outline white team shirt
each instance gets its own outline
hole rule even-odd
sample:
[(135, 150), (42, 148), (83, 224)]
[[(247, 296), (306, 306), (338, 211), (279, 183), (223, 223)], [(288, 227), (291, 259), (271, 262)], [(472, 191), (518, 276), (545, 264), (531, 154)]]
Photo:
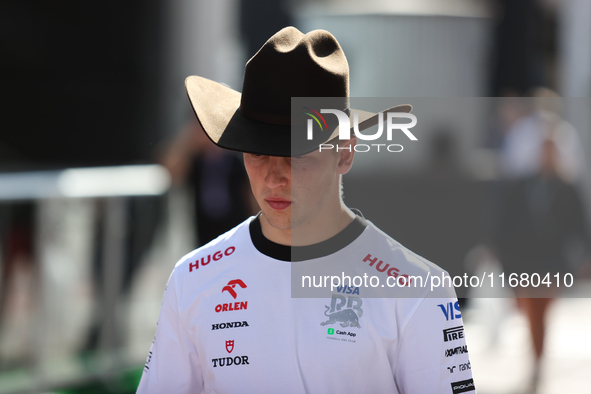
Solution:
[[(339, 287), (330, 298), (291, 298), (291, 264), (299, 264), (274, 258), (271, 250), (259, 250), (253, 241), (251, 222), (258, 219), (251, 217), (240, 225), (206, 245), (186, 255), (177, 263), (166, 288), (154, 339), (138, 390), (140, 394), (165, 393), (428, 393), (475, 393), (459, 307), (453, 289), (446, 298), (363, 298), (364, 288)], [(305, 262), (322, 264), (325, 259), (345, 259), (365, 264), (369, 274), (386, 276), (395, 267), (398, 273), (440, 275), (443, 270), (408, 250), (359, 216), (354, 223), (364, 223), (355, 239), (327, 256), (316, 257)]]

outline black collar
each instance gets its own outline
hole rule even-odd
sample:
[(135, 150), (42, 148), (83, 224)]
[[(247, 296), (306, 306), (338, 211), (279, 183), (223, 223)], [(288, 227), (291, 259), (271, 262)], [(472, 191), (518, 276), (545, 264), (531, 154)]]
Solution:
[(367, 227), (368, 223), (359, 210), (354, 210), (356, 217), (346, 228), (331, 238), (319, 243), (307, 246), (290, 246), (278, 244), (271, 241), (264, 237), (260, 222), (260, 213), (250, 224), (250, 236), (255, 247), (259, 252), (277, 260), (286, 261), (303, 261), (326, 256), (336, 252), (354, 241), (364, 230)]

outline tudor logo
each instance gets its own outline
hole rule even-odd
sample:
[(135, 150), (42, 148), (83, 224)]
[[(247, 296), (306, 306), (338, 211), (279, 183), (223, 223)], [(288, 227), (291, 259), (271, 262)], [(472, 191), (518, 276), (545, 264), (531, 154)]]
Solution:
[(235, 299), (237, 298), (237, 294), (234, 288), (238, 285), (242, 288), (246, 288), (247, 286), (243, 281), (239, 279), (235, 279), (228, 282), (228, 283), (222, 290), (222, 294), (225, 290), (226, 291)]
[(245, 365), (249, 365), (248, 356), (241, 356), (229, 357), (212, 359), (213, 367), (215, 368), (219, 366), (220, 367), (229, 366), (236, 365), (234, 366)]
[(231, 353), (233, 351), (234, 347), (234, 340), (227, 340), (226, 343), (226, 349), (228, 353)]
[[(249, 365), (248, 356), (240, 355), (242, 356), (228, 357), (216, 358), (212, 359), (213, 366), (214, 368), (228, 366), (232, 366)], [(226, 340), (225, 343), (227, 352), (230, 353), (234, 350), (234, 340)]]

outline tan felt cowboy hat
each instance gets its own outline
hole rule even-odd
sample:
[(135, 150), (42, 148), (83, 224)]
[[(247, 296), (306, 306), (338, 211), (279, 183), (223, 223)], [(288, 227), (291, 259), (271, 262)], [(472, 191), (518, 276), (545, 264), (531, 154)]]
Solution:
[[(378, 123), (378, 114), (348, 109), (349, 91), (349, 67), (344, 53), (335, 37), (327, 31), (317, 29), (305, 35), (294, 27), (286, 27), (271, 37), (246, 64), (242, 94), (224, 85), (199, 76), (189, 76), (185, 82), (187, 92), (196, 115), (204, 131), (215, 144), (223, 148), (250, 153), (286, 157), (307, 154), (317, 149), (319, 144), (327, 142), (338, 136), (338, 127), (328, 127), (332, 132), (316, 133), (315, 138), (309, 141), (305, 138), (306, 130), (297, 130), (299, 144), (293, 144), (291, 109), (291, 97), (325, 97), (340, 98), (339, 109), (349, 113), (352, 121), (354, 111), (359, 114), (358, 122), (360, 132)], [(400, 105), (381, 112), (410, 112), (412, 107), (408, 105)], [(337, 118), (332, 115), (326, 118)]]

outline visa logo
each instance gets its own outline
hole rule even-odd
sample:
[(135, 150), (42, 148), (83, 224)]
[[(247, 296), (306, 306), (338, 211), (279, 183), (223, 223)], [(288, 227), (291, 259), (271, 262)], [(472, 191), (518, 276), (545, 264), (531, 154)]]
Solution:
[[(441, 304), (437, 305), (442, 311), (447, 321), (461, 318), (461, 316), (459, 302), (456, 301), (455, 303), (451, 302), (449, 302), (445, 304)], [(457, 311), (457, 313), (454, 312)]]
[(343, 293), (346, 294), (355, 294), (359, 295), (359, 287), (355, 287), (355, 288), (348, 286), (344, 285), (346, 286), (340, 286), (336, 288), (337, 292)]

